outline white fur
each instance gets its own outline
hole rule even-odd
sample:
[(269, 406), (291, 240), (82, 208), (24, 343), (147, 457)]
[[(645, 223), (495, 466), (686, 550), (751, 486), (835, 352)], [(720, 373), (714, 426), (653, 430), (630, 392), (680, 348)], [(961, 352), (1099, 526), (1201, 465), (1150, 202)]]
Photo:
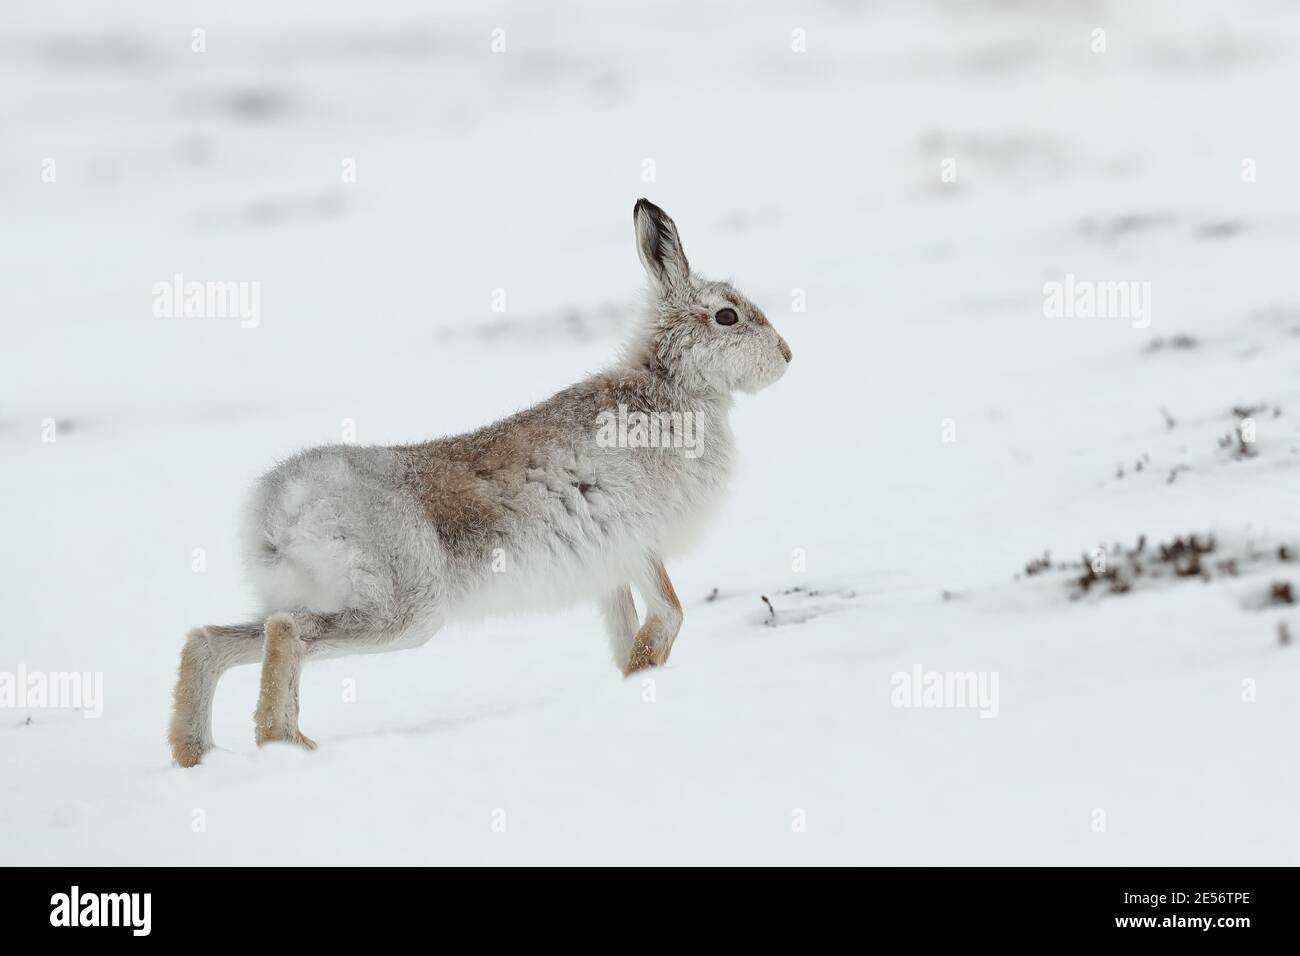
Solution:
[[(249, 575), (262, 604), (262, 621), (282, 611), (277, 640), (302, 639), (303, 652), (279, 659), (286, 674), (264, 674), (264, 684), (279, 693), (285, 680), (295, 681), (290, 703), (267, 708), (265, 733), (297, 739), (296, 667), (306, 658), (397, 649), (421, 644), (450, 619), (559, 608), (584, 600), (600, 602), (616, 664), (628, 670), (666, 660), (683, 618), (662, 562), (690, 546), (725, 493), (735, 458), (729, 415), (734, 390), (757, 391), (782, 377), (791, 350), (757, 307), (727, 283), (708, 282), (691, 271), (672, 220), (643, 199), (634, 211), (638, 252), (646, 268), (651, 293), (645, 315), (618, 364), (523, 412), (472, 433), (418, 445), (390, 447), (327, 446), (309, 449), (276, 466), (256, 483), (241, 516), (241, 540)], [(190, 635), (172, 726), (173, 754), (188, 767), (211, 745), (210, 712), (215, 682), (225, 668), (258, 659), (261, 623), (198, 630)], [(694, 424), (694, 448), (612, 446), (598, 438), (598, 418), (620, 406)], [(639, 627), (628, 585), (642, 592), (647, 622)]]

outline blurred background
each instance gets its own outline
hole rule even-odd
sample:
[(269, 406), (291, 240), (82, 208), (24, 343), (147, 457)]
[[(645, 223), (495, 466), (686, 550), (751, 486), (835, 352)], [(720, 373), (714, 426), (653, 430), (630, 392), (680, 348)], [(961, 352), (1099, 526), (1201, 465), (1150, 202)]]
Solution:
[[(1290, 569), (1075, 602), (1062, 575), (1015, 579), (1031, 557), (1212, 531), (1247, 555), (1297, 535), (1300, 300), (1295, 287), (1300, 133), (1286, 111), (1300, 75), (1300, 10), (1288, 2), (1083, 2), (373, 3), (169, 3), (12, 5), (0, 34), (0, 402), (6, 615), (0, 666), (104, 672), (105, 716), (17, 711), (0, 729), (11, 775), (0, 791), (3, 862), (261, 862), (274, 835), (280, 862), (1294, 862), (1296, 663), (1278, 638), (1295, 614), (1260, 597)], [(595, 612), (452, 629), (415, 654), (322, 664), (304, 683), (304, 730), (323, 744), (312, 758), (252, 748), (253, 668), (228, 675), (217, 700), (218, 755), (190, 775), (169, 768), (162, 738), (176, 658), (188, 627), (243, 619), (252, 601), (240, 578), (233, 519), (249, 481), (298, 447), (333, 441), (408, 442), (469, 429), (533, 403), (611, 361), (641, 296), (630, 209), (644, 195), (674, 216), (693, 267), (757, 301), (794, 349), (790, 374), (734, 413), (744, 470), (708, 541), (673, 568), (687, 623), (652, 707), (610, 667)], [(1001, 673), (1000, 719), (891, 709), (889, 675), (917, 664)], [(1150, 283), (1152, 319), (1046, 317), (1044, 285), (1066, 277)], [(258, 319), (159, 317), (154, 288), (184, 280), (257, 284)], [(1250, 456), (1226, 444), (1246, 407), (1260, 423)], [(485, 820), (511, 807), (515, 839), (494, 841)], [(328, 847), (318, 834), (341, 819), (358, 822)], [(809, 830), (792, 840), (791, 808), (808, 810)], [(1100, 806), (1119, 822), (1100, 836), (1090, 822)], [(190, 828), (194, 808), (210, 810), (208, 837)], [(1245, 706), (1243, 680), (1263, 689)]]

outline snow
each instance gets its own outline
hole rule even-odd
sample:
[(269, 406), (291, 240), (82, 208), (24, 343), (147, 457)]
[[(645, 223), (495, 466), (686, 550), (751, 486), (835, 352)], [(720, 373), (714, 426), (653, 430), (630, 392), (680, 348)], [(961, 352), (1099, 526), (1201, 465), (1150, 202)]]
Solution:
[[(466, 3), (438, 13), (419, 3), (229, 3), (197, 13), (157, 0), (118, 10), (87, 2), (11, 9), (0, 62), (3, 342), (0, 364), (5, 606), (0, 670), (102, 672), (103, 717), (52, 708), (0, 710), (0, 864), (708, 863), (1295, 864), (1300, 650), (1279, 645), (1279, 622), (1300, 633), (1295, 607), (1254, 608), (1273, 580), (1296, 580), (1297, 564), (1071, 601), (1063, 573), (1014, 577), (1043, 550), (1070, 559), (1100, 544), (1213, 532), (1227, 542), (1287, 542), (1300, 535), (1300, 306), (1293, 269), (1300, 214), (1293, 164), (1300, 132), (1279, 108), (1300, 77), (1300, 12), (1284, 2), (1105, 4), (745, 4)], [(744, 468), (705, 542), (669, 568), (687, 615), (669, 667), (623, 681), (611, 665), (595, 608), (449, 628), (420, 650), (325, 662), (304, 673), (302, 725), (318, 752), (252, 745), (256, 668), (228, 673), (216, 698), (217, 751), (192, 771), (170, 767), (164, 734), (181, 640), (190, 626), (243, 620), (253, 598), (240, 577), (233, 522), (249, 481), (297, 447), (338, 440), (348, 419), (362, 442), (413, 441), (475, 427), (538, 400), (610, 360), (640, 290), (630, 206), (642, 194), (674, 215), (692, 263), (760, 302), (794, 350), (789, 374), (734, 413)], [(154, 318), (150, 288), (174, 277), (260, 282), (262, 320)], [(1044, 317), (1043, 284), (1066, 278), (1151, 282), (1153, 319)], [(892, 676), (923, 670), (998, 674), (999, 710), (893, 707)], [(1258, 421), (1258, 455), (1238, 461), (1217, 442), (1237, 424), (1230, 408), (1262, 401), (1283, 411)], [(1153, 340), (1192, 335), (1196, 348), (1147, 351)], [(193, 28), (206, 29), (207, 53), (190, 52)], [(807, 30), (807, 52), (791, 52), (793, 29)]]

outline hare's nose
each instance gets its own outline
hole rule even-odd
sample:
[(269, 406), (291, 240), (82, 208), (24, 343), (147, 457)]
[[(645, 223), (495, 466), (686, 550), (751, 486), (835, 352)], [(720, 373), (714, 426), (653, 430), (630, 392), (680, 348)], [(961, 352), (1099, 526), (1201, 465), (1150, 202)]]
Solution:
[(778, 346), (781, 353), (787, 363), (791, 362), (792, 356), (792, 351), (786, 342), (783, 337), (778, 337)]

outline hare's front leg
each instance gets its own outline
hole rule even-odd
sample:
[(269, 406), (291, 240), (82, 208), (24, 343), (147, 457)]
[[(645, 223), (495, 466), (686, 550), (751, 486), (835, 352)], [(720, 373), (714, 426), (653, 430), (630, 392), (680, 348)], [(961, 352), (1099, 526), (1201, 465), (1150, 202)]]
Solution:
[[(615, 641), (616, 661), (627, 676), (641, 669), (666, 663), (683, 621), (682, 607), (662, 562), (656, 556), (648, 560), (646, 574), (638, 584), (647, 605), (645, 622), (638, 628), (630, 591), (626, 586), (615, 595), (616, 603), (605, 607), (607, 625), (611, 625), (611, 639), (616, 637), (612, 621), (619, 621), (623, 629), (620, 633), (624, 641)], [(626, 656), (617, 657), (622, 647), (626, 647)], [(611, 614), (611, 608), (621, 609), (621, 613)]]
[(631, 658), (639, 628), (639, 622), (630, 586), (624, 585), (601, 598), (600, 607), (604, 619), (612, 656), (615, 664), (624, 673), (628, 673), (628, 664)]
[(311, 750), (316, 748), (315, 742), (303, 735), (298, 728), (300, 674), (306, 649), (293, 615), (278, 612), (267, 620), (265, 628), (265, 648), (258, 705), (255, 714), (255, 737), (258, 747), (273, 741), (297, 743)]

